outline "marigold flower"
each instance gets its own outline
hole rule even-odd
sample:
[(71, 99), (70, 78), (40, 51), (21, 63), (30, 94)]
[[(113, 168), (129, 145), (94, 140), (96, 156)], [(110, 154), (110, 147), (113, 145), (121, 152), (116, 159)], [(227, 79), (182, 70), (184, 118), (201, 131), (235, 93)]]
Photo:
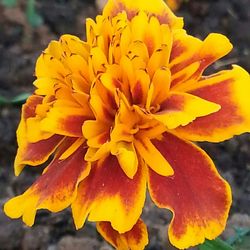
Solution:
[(97, 222), (97, 229), (116, 249), (143, 249), (148, 242), (146, 226), (140, 218), (145, 200), (147, 184), (151, 198), (158, 207), (170, 209), (174, 215), (169, 227), (169, 237), (172, 244), (179, 248), (187, 248), (218, 236), (224, 230), (231, 202), (231, 191), (226, 181), (222, 179), (208, 155), (191, 141), (202, 141), (219, 142), (250, 130), (249, 94), (250, 90), (249, 74), (239, 66), (233, 66), (233, 70), (225, 70), (211, 76), (202, 76), (205, 69), (211, 64), (228, 53), (233, 47), (227, 38), (219, 34), (211, 34), (203, 41), (188, 35), (183, 28), (183, 21), (172, 13), (162, 0), (153, 1), (137, 0), (109, 0), (102, 14), (94, 20), (87, 19), (87, 42), (71, 35), (63, 35), (59, 41), (52, 41), (38, 59), (35, 72), (37, 79), (34, 83), (36, 90), (23, 107), (21, 120), (17, 133), (19, 147), (15, 162), (15, 172), (18, 176), (25, 165), (36, 166), (46, 162), (52, 154), (54, 157), (42, 174), (27, 191), (7, 202), (4, 208), (6, 214), (12, 218), (22, 217), (24, 222), (29, 226), (33, 225), (37, 209), (47, 209), (53, 212), (57, 212), (71, 206), (76, 229), (82, 228), (86, 220)]

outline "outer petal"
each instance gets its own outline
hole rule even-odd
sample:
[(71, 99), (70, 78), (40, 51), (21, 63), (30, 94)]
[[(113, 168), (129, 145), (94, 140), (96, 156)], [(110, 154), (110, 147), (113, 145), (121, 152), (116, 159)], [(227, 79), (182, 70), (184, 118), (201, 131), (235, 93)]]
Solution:
[[(22, 114), (20, 123), (17, 132), (18, 149), (15, 161), (15, 174), (18, 176), (26, 164), (34, 166), (41, 164), (46, 161), (49, 157), (56, 149), (64, 137), (55, 135), (42, 132), (37, 125), (31, 130), (30, 124), (31, 125), (30, 121), (34, 121), (36, 119), (37, 124), (41, 118), (37, 117), (36, 111), (39, 105), (42, 107), (43, 97), (35, 95), (33, 95), (28, 98), (27, 102), (23, 105), (22, 110)], [(31, 137), (36, 137), (36, 141), (30, 141)]]
[(226, 70), (219, 73), (203, 79), (189, 87), (185, 90), (194, 95), (195, 95), (212, 102), (219, 104), (221, 108), (218, 112), (202, 117), (198, 118), (192, 123), (184, 127), (181, 127), (176, 130), (179, 136), (192, 141), (204, 141), (219, 142), (240, 134), (246, 132), (250, 132), (250, 101), (249, 97), (250, 89), (250, 78), (248, 73), (239, 66), (234, 66), (233, 70)]
[(174, 170), (174, 175), (170, 177), (162, 177), (149, 169), (149, 188), (150, 194), (153, 200), (159, 207), (169, 209), (173, 212), (174, 217), (169, 226), (169, 236), (172, 244), (181, 249), (202, 243), (206, 239), (214, 239), (224, 230), (231, 202), (231, 193), (229, 185), (219, 175), (212, 161), (205, 152), (193, 144), (182, 140), (171, 134), (165, 133), (162, 140), (154, 140), (153, 143), (162, 154), (169, 162)]
[(170, 67), (172, 75), (172, 80), (171, 87), (175, 86), (174, 90), (181, 89), (184, 82), (188, 80), (195, 80), (199, 79), (205, 69), (210, 65), (230, 52), (232, 48), (232, 45), (228, 39), (228, 38), (220, 34), (213, 33), (207, 36), (205, 40), (201, 41), (198, 39), (193, 37), (186, 34), (184, 30), (177, 30), (174, 34), (174, 39), (173, 46), (170, 59)]
[(206, 116), (212, 113), (216, 112), (220, 109), (220, 105), (203, 99), (196, 96), (185, 93), (179, 93), (171, 92), (168, 97), (161, 105), (160, 111), (154, 114), (154, 118), (158, 120), (164, 124), (169, 129), (173, 129), (179, 126), (184, 126), (188, 124), (194, 120), (198, 117)]
[(125, 11), (127, 14), (129, 19), (131, 19), (140, 11), (144, 11), (150, 15), (156, 16), (162, 24), (163, 23), (167, 24), (172, 28), (182, 28), (183, 26), (183, 22), (182, 18), (177, 18), (168, 7), (164, 2), (163, 0), (154, 0), (156, 1), (148, 0), (135, 0), (137, 1), (131, 0), (109, 0), (104, 9), (103, 12), (104, 15), (113, 17), (117, 15), (119, 13)]
[(121, 168), (116, 157), (111, 155), (103, 161), (100, 161), (93, 166), (90, 175), (80, 184), (77, 197), (72, 206), (73, 217), (75, 222), (76, 228), (81, 228), (86, 220), (87, 216), (90, 221), (107, 221), (111, 222), (112, 227), (120, 233), (128, 232), (135, 224), (141, 214), (145, 199), (146, 187), (146, 172), (141, 163), (138, 167), (138, 170), (133, 179), (129, 179), (125, 174)]
[(36, 211), (38, 209), (47, 209), (53, 212), (57, 212), (62, 210), (71, 204), (74, 199), (75, 199), (77, 190), (78, 183), (87, 176), (90, 170), (90, 166), (84, 161), (84, 154), (86, 150), (81, 146), (77, 151), (64, 161), (61, 161), (56, 157), (46, 169), (44, 173), (25, 193), (10, 200), (4, 205), (4, 210), (7, 215), (12, 218), (18, 218), (22, 216), (24, 221), (28, 226), (32, 226), (34, 222)]
[(37, 166), (45, 162), (49, 157), (56, 149), (59, 146), (63, 139), (63, 137), (58, 135), (55, 135), (45, 140), (42, 140), (38, 142), (34, 143), (26, 143), (20, 147), (18, 149), (17, 154), (15, 160), (15, 174), (18, 175), (20, 174), (25, 165)]
[(101, 222), (97, 223), (97, 228), (98, 232), (102, 235), (104, 239), (117, 249), (122, 250), (129, 250), (127, 249), (136, 250), (143, 250), (148, 243), (148, 237), (147, 228), (143, 221), (140, 218), (131, 230), (125, 233), (121, 234), (112, 228), (111, 224), (108, 222)]

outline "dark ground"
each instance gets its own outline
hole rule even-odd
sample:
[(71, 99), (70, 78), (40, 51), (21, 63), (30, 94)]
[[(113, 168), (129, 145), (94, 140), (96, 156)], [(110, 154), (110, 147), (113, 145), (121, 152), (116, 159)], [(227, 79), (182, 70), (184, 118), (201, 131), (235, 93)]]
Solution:
[[(37, 10), (42, 17), (44, 24), (34, 29), (28, 24), (24, 11), (25, 1), (23, 0), (16, 8), (5, 8), (0, 4), (0, 96), (11, 98), (23, 92), (32, 92), (33, 73), (35, 60), (51, 39), (58, 39), (61, 34), (70, 33), (84, 37), (84, 18), (95, 16), (97, 11), (93, 1), (89, 0), (82, 1), (76, 0), (69, 1), (63, 0), (50, 1), (50, 0), (37, 1)], [(250, 0), (191, 0), (183, 5), (176, 15), (184, 16), (186, 28), (190, 34), (203, 38), (211, 32), (219, 32), (228, 36), (235, 46), (230, 55), (213, 65), (212, 70), (218, 70), (231, 64), (238, 64), (250, 72)], [(0, 250), (11, 249), (33, 250), (38, 249), (60, 250), (83, 249), (87, 250), (96, 249), (107, 250), (111, 248), (97, 235), (94, 225), (88, 224), (83, 230), (75, 231), (70, 214), (67, 210), (57, 214), (51, 214), (44, 211), (38, 213), (35, 226), (30, 230), (19, 221), (12, 221), (5, 217), (0, 209)], [(201, 144), (214, 160), (220, 172), (229, 182), (233, 188), (234, 201), (231, 211), (231, 218), (224, 237), (228, 237), (233, 234), (232, 226), (250, 226), (250, 135), (246, 134), (220, 144)], [(0, 110), (0, 206), (9, 198), (24, 191), (33, 181), (38, 174), (37, 170), (33, 168), (24, 171), (19, 178), (14, 177), (13, 168), (13, 163), (16, 150), (16, 143), (15, 132), (20, 116), (20, 106), (10, 105), (2, 105)], [(148, 201), (144, 214), (145, 221), (148, 224), (151, 242), (147, 249), (153, 250), (171, 249), (165, 240), (166, 236), (165, 230), (169, 220), (169, 214), (165, 211), (157, 209)], [(241, 249), (250, 249), (250, 245)]]

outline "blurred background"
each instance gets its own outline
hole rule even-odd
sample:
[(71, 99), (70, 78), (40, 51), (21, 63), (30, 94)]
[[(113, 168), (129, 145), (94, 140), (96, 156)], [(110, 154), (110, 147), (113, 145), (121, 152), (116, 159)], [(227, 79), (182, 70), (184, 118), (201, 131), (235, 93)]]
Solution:
[[(33, 183), (34, 179), (38, 176), (42, 169), (34, 168), (26, 169), (17, 179), (14, 175), (13, 163), (17, 147), (15, 133), (20, 117), (21, 104), (34, 91), (32, 83), (34, 79), (33, 75), (36, 58), (52, 39), (57, 39), (64, 33), (74, 34), (85, 40), (85, 18), (94, 17), (101, 12), (104, 0), (42, 0), (0, 0), (0, 206), (0, 250), (8, 249), (38, 250), (93, 250), (97, 249), (106, 250), (112, 249), (101, 238), (97, 233), (93, 224), (88, 223), (83, 230), (75, 231), (70, 211), (66, 210), (60, 213), (52, 214), (45, 211), (40, 211), (37, 216), (35, 226), (31, 229), (25, 226), (21, 221), (8, 219), (2, 212), (2, 206), (7, 199), (21, 193)], [(203, 39), (211, 32), (218, 32), (228, 36), (234, 45), (234, 48), (230, 55), (215, 63), (207, 72), (208, 73), (228, 67), (232, 64), (238, 64), (250, 72), (250, 0), (184, 0), (175, 14), (184, 17), (186, 27), (188, 33)], [(218, 144), (200, 144), (214, 160), (220, 172), (229, 182), (233, 190), (234, 201), (231, 211), (227, 228), (221, 239), (236, 241), (235, 249), (250, 250), (250, 135), (243, 135), (229, 141)], [(167, 240), (166, 228), (171, 217), (170, 213), (155, 208), (148, 200), (142, 216), (149, 227), (150, 243), (146, 250), (176, 249), (170, 246)]]

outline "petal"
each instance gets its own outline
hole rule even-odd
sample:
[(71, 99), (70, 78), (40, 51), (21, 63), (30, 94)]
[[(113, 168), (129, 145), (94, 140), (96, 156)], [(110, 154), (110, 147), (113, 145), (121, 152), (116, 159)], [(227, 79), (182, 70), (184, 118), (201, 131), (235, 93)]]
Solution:
[(72, 205), (73, 216), (76, 227), (81, 229), (88, 215), (89, 221), (107, 221), (111, 222), (113, 228), (120, 233), (128, 232), (135, 224), (141, 214), (145, 199), (146, 189), (146, 171), (143, 165), (139, 163), (138, 170), (133, 179), (129, 179), (122, 170), (116, 157), (110, 155), (104, 160), (93, 165), (90, 175), (80, 184), (78, 194), (76, 199)]
[(144, 11), (151, 16), (156, 16), (162, 24), (163, 23), (167, 24), (172, 28), (182, 28), (183, 26), (183, 21), (181, 18), (177, 18), (168, 7), (164, 2), (163, 0), (157, 0), (153, 1), (149, 0), (136, 0), (138, 1), (130, 0), (109, 0), (104, 8), (103, 12), (104, 16), (109, 16), (113, 17), (117, 15), (119, 13), (125, 11), (127, 14), (129, 19), (131, 19), (140, 11)]
[(140, 155), (141, 158), (145, 161), (147, 165), (157, 173), (160, 175), (167, 176), (173, 175), (173, 170), (171, 166), (170, 166), (168, 162), (156, 148), (151, 142), (148, 138), (142, 138), (135, 140), (134, 144), (135, 144), (136, 149)]
[(36, 65), (35, 76), (39, 78), (42, 77), (46, 77), (53, 78), (59, 80), (64, 81), (64, 79), (70, 72), (70, 71), (66, 69), (62, 63), (62, 62), (52, 55), (49, 54), (44, 52), (44, 53), (41, 54), (36, 63)]
[(85, 42), (81, 40), (76, 36), (75, 36), (67, 34), (61, 36), (60, 39), (61, 46), (63, 50), (70, 53), (70, 54), (74, 54), (82, 56), (85, 59), (87, 59), (89, 55), (89, 45)]
[(47, 209), (53, 212), (57, 212), (62, 210), (70, 205), (76, 197), (78, 183), (87, 176), (90, 170), (90, 166), (84, 161), (84, 154), (86, 150), (81, 146), (77, 151), (64, 161), (61, 161), (56, 157), (47, 168), (43, 175), (37, 179), (37, 180), (25, 193), (10, 200), (4, 205), (4, 211), (10, 218), (18, 218), (22, 216), (24, 221), (28, 226), (32, 226), (35, 218), (36, 210), (41, 209)]
[(182, 2), (182, 0), (166, 0), (166, 1), (168, 5), (173, 11), (177, 11), (179, 8)]
[(161, 68), (157, 70), (156, 71), (153, 77), (151, 84), (150, 83), (147, 99), (147, 109), (150, 109), (151, 106), (157, 106), (157, 104), (162, 103), (167, 97), (169, 93), (170, 81), (171, 77), (171, 73), (169, 69), (167, 68)]
[(35, 93), (38, 95), (54, 95), (55, 91), (54, 87), (59, 81), (52, 78), (47, 77), (44, 77), (36, 79), (33, 83), (36, 88)]
[(169, 227), (169, 237), (172, 244), (178, 248), (182, 249), (202, 243), (206, 238), (211, 240), (218, 236), (224, 230), (231, 202), (231, 191), (228, 183), (221, 178), (216, 169), (212, 161), (206, 153), (198, 147), (191, 143), (180, 139), (177, 137), (168, 133), (165, 133), (162, 140), (154, 140), (153, 143), (156, 147), (169, 162), (174, 171), (174, 175), (170, 177), (163, 177), (157, 174), (153, 171), (149, 169), (149, 188), (150, 194), (153, 200), (158, 207), (170, 209), (174, 215)]
[(49, 156), (53, 154), (62, 141), (64, 137), (57, 135), (53, 135), (53, 136), (45, 140), (41, 140), (41, 141), (35, 143), (31, 143), (27, 142), (26, 143), (19, 146), (15, 160), (14, 169), (15, 167), (15, 175), (19, 175), (23, 169), (25, 165), (27, 165), (36, 166), (41, 164), (48, 160)]
[(77, 104), (72, 104), (71, 106), (71, 103), (66, 101), (56, 101), (52, 108), (50, 108), (50, 109), (46, 116), (41, 122), (41, 128), (43, 131), (47, 131), (49, 132), (67, 136), (76, 137), (81, 137), (82, 135), (82, 126), (85, 120), (89, 119), (90, 115), (87, 109), (86, 108), (87, 113), (83, 107)]
[(169, 96), (161, 105), (160, 111), (154, 114), (153, 117), (163, 123), (169, 129), (173, 129), (180, 126), (184, 126), (188, 124), (194, 120), (198, 117), (206, 116), (212, 113), (216, 112), (220, 109), (220, 105), (203, 99), (190, 94), (184, 93), (179, 93), (171, 92)]
[(102, 235), (104, 239), (108, 242), (115, 248), (121, 250), (128, 250), (126, 249), (135, 250), (143, 250), (148, 243), (148, 237), (147, 228), (143, 221), (140, 218), (131, 230), (125, 233), (121, 234), (112, 228), (111, 224), (108, 222), (101, 222), (97, 223), (97, 231)]
[[(54, 135), (50, 133), (45, 133), (40, 130), (38, 125), (40, 122), (41, 118), (38, 117), (37, 113), (38, 107), (42, 108), (43, 97), (35, 95), (33, 95), (28, 98), (26, 102), (22, 108), (22, 114), (20, 123), (17, 130), (17, 135), (18, 149), (16, 157), (14, 166), (16, 175), (20, 174), (26, 164), (34, 166), (39, 165), (45, 162), (49, 157), (56, 149), (61, 142), (63, 138), (62, 136)], [(35, 139), (37, 140), (30, 140)]]
[(194, 95), (198, 96), (206, 100), (219, 104), (221, 108), (218, 112), (202, 117), (196, 119), (196, 120), (184, 127), (177, 128), (176, 132), (181, 137), (183, 137), (188, 140), (197, 141), (201, 141), (220, 142), (245, 132), (250, 132), (250, 101), (249, 97), (250, 89), (250, 79), (249, 75), (245, 70), (238, 66), (234, 66), (232, 70), (228, 70), (222, 71), (217, 74), (202, 79), (197, 83), (191, 86), (185, 90)]
[(189, 36), (183, 30), (179, 30), (174, 33), (173, 49), (172, 49), (170, 63), (170, 67), (172, 74), (172, 80), (171, 87), (175, 86), (174, 90), (176, 91), (178, 86), (178, 90), (182, 89), (182, 85), (185, 81), (189, 80), (195, 80), (199, 79), (205, 69), (210, 65), (216, 61), (229, 53), (232, 49), (232, 45), (228, 39), (228, 38), (220, 34), (213, 33), (208, 35), (204, 41), (200, 41), (199, 39)]
[(107, 89), (98, 81), (97, 80), (92, 86), (90, 94), (90, 104), (94, 114), (96, 118), (104, 122), (109, 122), (113, 120), (115, 114), (115, 110), (117, 107), (113, 94)]
[(17, 138), (18, 146), (21, 147), (27, 144), (27, 142), (37, 142), (37, 141), (46, 139), (52, 136), (52, 133), (42, 132), (38, 125), (40, 123), (41, 117), (40, 118), (37, 111), (40, 107), (40, 110), (44, 108), (43, 102), (44, 98), (40, 96), (34, 95), (33, 95), (28, 98), (26, 102), (22, 107), (22, 111), (21, 120), (17, 130)]
[(111, 153), (116, 156), (120, 165), (120, 166), (128, 177), (132, 179), (136, 173), (138, 168), (138, 161), (137, 154), (134, 147), (133, 143), (123, 142), (119, 142), (114, 144), (113, 149), (111, 149)]

